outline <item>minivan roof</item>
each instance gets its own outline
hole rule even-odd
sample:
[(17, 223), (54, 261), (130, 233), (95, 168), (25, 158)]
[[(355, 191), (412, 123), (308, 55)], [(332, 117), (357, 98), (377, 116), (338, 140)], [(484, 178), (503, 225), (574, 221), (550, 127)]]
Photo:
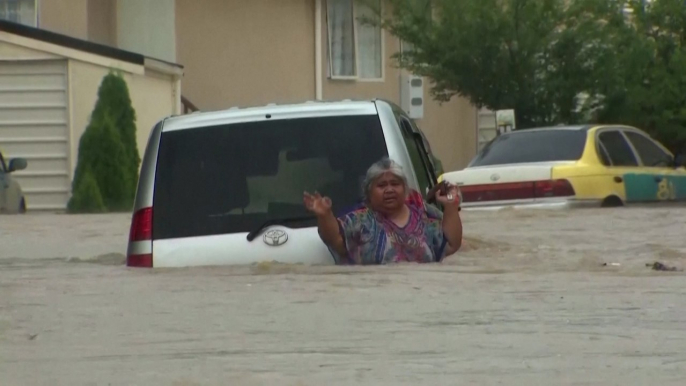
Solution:
[(216, 111), (200, 112), (170, 117), (165, 120), (162, 131), (172, 131), (243, 122), (248, 122), (272, 119), (286, 119), (349, 115), (377, 115), (376, 103), (380, 99), (354, 100), (347, 99), (338, 101), (311, 101), (294, 104), (271, 104), (242, 108), (235, 107)]

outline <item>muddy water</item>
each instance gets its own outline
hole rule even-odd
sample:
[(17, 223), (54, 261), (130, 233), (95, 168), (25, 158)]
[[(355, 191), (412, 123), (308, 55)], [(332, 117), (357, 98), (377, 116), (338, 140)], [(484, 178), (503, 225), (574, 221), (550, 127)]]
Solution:
[(0, 216), (0, 385), (479, 385), (686, 385), (686, 273), (653, 271), (644, 265), (656, 261), (686, 269), (686, 208), (608, 210), (464, 212), (467, 246), (443, 264), (353, 268), (270, 265), (168, 270), (130, 270), (122, 266), (129, 220), (127, 216), (62, 216), (52, 215)]

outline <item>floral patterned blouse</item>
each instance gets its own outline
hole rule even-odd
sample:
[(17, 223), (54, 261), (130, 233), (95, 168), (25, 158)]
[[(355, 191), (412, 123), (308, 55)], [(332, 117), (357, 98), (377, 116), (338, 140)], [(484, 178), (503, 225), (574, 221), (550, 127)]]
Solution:
[(340, 231), (344, 241), (348, 256), (339, 256), (332, 251), (339, 264), (384, 264), (398, 262), (411, 262), (424, 263), (441, 261), (444, 256), (447, 241), (443, 235), (442, 222), (442, 212), (435, 207), (424, 202), (420, 195), (415, 192), (408, 197), (406, 202), (411, 211), (407, 224), (401, 227), (365, 206), (361, 206), (343, 215), (338, 218)]

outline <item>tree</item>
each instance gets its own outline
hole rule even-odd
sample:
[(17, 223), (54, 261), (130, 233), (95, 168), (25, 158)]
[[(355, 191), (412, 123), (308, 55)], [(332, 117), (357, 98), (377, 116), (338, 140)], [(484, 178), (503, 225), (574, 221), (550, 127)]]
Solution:
[(548, 125), (597, 122), (630, 124), (645, 130), (673, 150), (683, 150), (686, 145), (686, 77), (686, 5), (683, 0), (390, 0), (392, 12), (382, 17), (381, 26), (413, 47), (412, 51), (395, 54), (400, 67), (428, 78), (432, 83), (432, 95), (439, 100), (448, 100), (455, 95), (466, 97), (476, 106), (492, 109), (515, 108), (518, 128)]
[(104, 77), (98, 91), (98, 99), (92, 115), (94, 117), (101, 117), (108, 113), (113, 121), (114, 126), (118, 132), (125, 151), (124, 167), (126, 172), (125, 190), (127, 195), (133, 200), (138, 179), (138, 172), (141, 160), (139, 155), (136, 137), (137, 133), (136, 122), (136, 114), (131, 101), (127, 84), (123, 77), (119, 74), (115, 72), (111, 72)]
[(68, 211), (72, 213), (98, 213), (105, 212), (106, 208), (96, 180), (89, 168), (86, 167), (78, 184), (74, 184), (74, 189), (72, 195), (72, 197), (68, 203)]
[[(683, 91), (686, 87), (686, 6), (683, 0), (655, 0), (648, 2), (640, 0), (629, 0), (626, 5), (629, 12), (623, 23), (618, 23), (607, 26), (606, 36), (611, 36), (614, 41), (615, 51), (614, 77), (599, 92), (607, 94), (609, 98), (600, 111), (598, 117), (600, 122), (621, 122), (640, 127), (662, 142), (674, 152), (686, 150), (686, 95)], [(586, 0), (601, 3), (604, 0)]]
[(119, 75), (111, 73), (104, 77), (98, 92), (99, 98), (91, 115), (91, 119), (79, 142), (77, 166), (72, 184), (72, 197), (68, 204), (68, 210), (73, 213), (79, 212), (123, 211), (132, 209), (138, 177), (138, 166), (140, 162), (136, 142), (135, 113), (132, 107), (125, 82)]
[(517, 117), (517, 127), (521, 128), (566, 122), (573, 123), (584, 118), (579, 106), (584, 93), (588, 94), (594, 81), (593, 74), (598, 63), (594, 58), (594, 45), (588, 43), (597, 40), (594, 29), (587, 29), (589, 22), (583, 18), (570, 23), (568, 1), (561, 0), (391, 0), (392, 11), (382, 19), (381, 25), (403, 41), (412, 44), (412, 52), (396, 54), (399, 66), (430, 79), (432, 83), (431, 93), (436, 99), (444, 101), (456, 95), (467, 97), (475, 106), (493, 109), (515, 108)]
[(72, 187), (73, 194), (68, 206), (69, 212), (92, 212), (129, 210), (134, 203), (127, 191), (126, 179), (128, 178), (127, 173), (124, 167), (126, 153), (119, 134), (115, 127), (112, 119), (108, 115), (97, 116), (90, 123), (80, 140), (77, 166)]

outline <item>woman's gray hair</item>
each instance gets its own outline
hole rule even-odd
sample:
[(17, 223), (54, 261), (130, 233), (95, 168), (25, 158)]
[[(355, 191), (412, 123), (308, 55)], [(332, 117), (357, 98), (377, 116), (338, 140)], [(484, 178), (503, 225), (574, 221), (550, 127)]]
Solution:
[(366, 176), (363, 182), (363, 193), (365, 202), (369, 202), (369, 193), (371, 192), (372, 186), (377, 179), (384, 174), (389, 172), (401, 179), (405, 189), (406, 194), (408, 194), (408, 180), (401, 165), (389, 158), (385, 157), (382, 159), (374, 163), (367, 171)]

